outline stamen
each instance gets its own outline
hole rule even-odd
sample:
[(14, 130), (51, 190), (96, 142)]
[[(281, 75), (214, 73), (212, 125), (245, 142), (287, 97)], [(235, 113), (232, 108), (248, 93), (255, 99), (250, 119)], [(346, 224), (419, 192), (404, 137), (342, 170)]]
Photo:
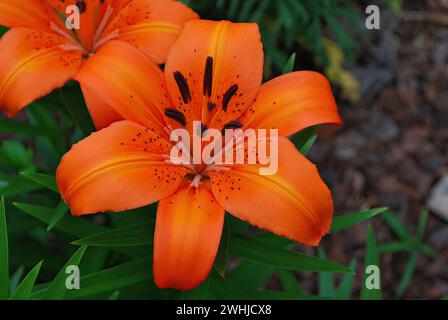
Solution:
[(176, 109), (172, 108), (166, 108), (164, 112), (165, 116), (174, 120), (181, 124), (183, 126), (187, 125), (186, 124), (186, 118), (184, 114), (180, 111)]
[(201, 185), (200, 184), (202, 177), (200, 174), (196, 174), (198, 175), (195, 175), (190, 184), (190, 187), (194, 187), (197, 188)]
[(189, 87), (187, 81), (180, 71), (176, 71), (175, 73), (174, 71), (174, 77), (182, 97), (183, 102), (186, 103), (190, 102), (191, 100), (191, 96)]
[(87, 8), (86, 4), (84, 0), (76, 0), (76, 6), (78, 7), (81, 14), (85, 12)]
[(208, 95), (206, 96), (210, 97), (212, 93), (213, 73), (213, 58), (209, 56), (210, 57), (207, 57), (205, 66), (203, 84), (203, 96)]
[(208, 111), (211, 112), (216, 108), (216, 104), (211, 102), (209, 102), (207, 103)]
[(69, 51), (79, 51), (83, 53), (83, 54), (87, 54), (87, 52), (81, 45), (77, 44), (63, 44), (59, 46), (62, 50)]
[(104, 43), (113, 39), (119, 36), (119, 31), (120, 30), (116, 29), (109, 34), (99, 40), (99, 41), (95, 43), (93, 47), (92, 52), (96, 52)]
[(229, 103), (232, 97), (234, 96), (238, 89), (238, 85), (236, 84), (234, 84), (227, 90), (223, 96), (222, 103), (222, 107), (223, 111), (226, 111)]
[(72, 42), (78, 43), (78, 41), (67, 32), (58, 26), (56, 23), (52, 22), (50, 24), (50, 29), (52, 30), (66, 39)]
[(200, 174), (203, 175), (209, 172), (217, 172), (228, 171), (232, 168), (221, 165), (212, 164), (212, 165), (207, 166), (203, 172)]
[(96, 43), (98, 39), (102, 34), (108, 23), (113, 13), (114, 9), (110, 6), (108, 6), (100, 23), (96, 31), (93, 39), (93, 43)]

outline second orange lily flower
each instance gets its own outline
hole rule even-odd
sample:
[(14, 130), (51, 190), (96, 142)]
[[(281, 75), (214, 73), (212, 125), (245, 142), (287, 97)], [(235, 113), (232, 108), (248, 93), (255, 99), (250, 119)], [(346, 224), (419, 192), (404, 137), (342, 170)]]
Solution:
[[(79, 72), (85, 61), (95, 54), (101, 52), (102, 46), (113, 39), (132, 44), (121, 56), (112, 61), (108, 68), (114, 68), (123, 63), (127, 62), (135, 47), (142, 50), (157, 63), (164, 63), (169, 50), (186, 22), (198, 18), (197, 14), (181, 3), (169, 0), (0, 0), (0, 24), (11, 28), (0, 41), (0, 110), (9, 116), (13, 116), (30, 103), (62, 86)], [(83, 93), (92, 118), (97, 128), (102, 128), (121, 118), (114, 110), (95, 97), (81, 82)], [(80, 18), (80, 28), (76, 30), (66, 29), (66, 8), (71, 5), (75, 5), (79, 8)]]
[[(192, 289), (208, 276), (217, 252), (222, 232), (225, 211), (256, 226), (309, 245), (317, 245), (331, 226), (333, 207), (331, 193), (321, 179), (315, 166), (304, 157), (286, 137), (307, 127), (324, 123), (341, 124), (329, 83), (325, 77), (315, 72), (293, 72), (274, 79), (262, 85), (263, 53), (259, 30), (256, 24), (235, 24), (225, 21), (196, 20), (187, 23), (168, 56), (164, 73), (145, 55), (136, 51), (127, 56), (127, 63), (111, 68), (116, 60), (128, 53), (128, 45), (117, 41), (111, 41), (87, 63), (76, 78), (90, 91), (96, 94), (120, 116), (125, 119), (93, 134), (74, 146), (62, 159), (56, 177), (61, 195), (70, 207), (73, 216), (109, 211), (115, 212), (137, 208), (159, 200), (156, 221), (153, 268), (155, 283), (162, 288)], [(228, 128), (279, 129), (278, 171), (273, 175), (259, 175), (260, 163), (231, 165), (224, 169), (201, 163), (190, 168), (166, 162), (173, 145), (165, 128), (186, 128), (191, 134), (193, 121), (199, 121), (206, 128), (224, 129)]]

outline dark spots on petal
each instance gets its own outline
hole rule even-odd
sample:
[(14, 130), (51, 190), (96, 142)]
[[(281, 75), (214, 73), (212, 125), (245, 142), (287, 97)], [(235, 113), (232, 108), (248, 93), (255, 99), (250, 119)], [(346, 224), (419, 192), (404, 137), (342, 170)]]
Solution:
[(234, 84), (224, 93), (222, 101), (222, 107), (223, 111), (226, 111), (229, 103), (232, 98), (236, 93), (238, 89), (238, 85), (236, 84)]
[(186, 118), (184, 114), (180, 111), (176, 109), (172, 108), (166, 108), (164, 112), (165, 116), (174, 120), (181, 124), (183, 126), (187, 125), (186, 124)]
[(208, 56), (206, 60), (203, 83), (203, 95), (206, 96), (210, 97), (212, 93), (213, 73), (213, 58), (209, 56)]
[(174, 77), (180, 92), (182, 99), (184, 103), (189, 103), (191, 100), (191, 95), (189, 87), (187, 81), (180, 71), (176, 71), (175, 73), (174, 71)]

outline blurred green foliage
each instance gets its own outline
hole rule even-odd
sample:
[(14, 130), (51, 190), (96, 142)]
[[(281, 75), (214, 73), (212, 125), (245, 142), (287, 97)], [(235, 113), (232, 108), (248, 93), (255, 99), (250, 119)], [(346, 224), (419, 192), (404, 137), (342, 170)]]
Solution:
[[(324, 44), (324, 37), (330, 37), (339, 45), (347, 59), (354, 59), (358, 42), (354, 37), (360, 35), (362, 23), (360, 19), (362, 14), (353, 5), (353, 1), (347, 0), (221, 0), (214, 1), (204, 0), (184, 0), (183, 2), (196, 10), (202, 18), (218, 20), (225, 19), (236, 22), (258, 22), (262, 36), (265, 53), (265, 72), (268, 77), (281, 71), (291, 53), (303, 50), (309, 51), (316, 63), (326, 66), (329, 62), (327, 53)], [(305, 57), (300, 56), (300, 60)]]

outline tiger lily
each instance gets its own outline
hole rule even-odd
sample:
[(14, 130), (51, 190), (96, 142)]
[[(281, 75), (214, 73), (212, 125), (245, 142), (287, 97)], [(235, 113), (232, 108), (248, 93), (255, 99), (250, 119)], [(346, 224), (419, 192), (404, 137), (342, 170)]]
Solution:
[[(110, 64), (107, 68), (114, 68), (118, 65), (127, 62), (127, 57), (136, 47), (142, 50), (157, 63), (164, 63), (167, 55), (185, 22), (199, 17), (193, 11), (181, 3), (170, 0), (21, 0), (0, 0), (0, 24), (11, 28), (0, 41), (0, 110), (9, 116), (14, 116), (23, 108), (37, 99), (62, 86), (79, 72), (91, 57), (102, 50), (102, 46), (113, 39), (132, 44), (124, 54)], [(105, 127), (112, 122), (120, 119), (114, 110), (99, 100), (81, 84), (83, 93), (93, 120), (97, 128)], [(68, 29), (65, 21), (70, 17), (66, 9), (69, 5), (76, 6), (79, 10), (79, 29)]]
[[(128, 49), (123, 43), (112, 41), (88, 62), (76, 78), (114, 109), (124, 119), (91, 135), (75, 145), (61, 160), (56, 176), (61, 195), (75, 216), (109, 211), (116, 212), (140, 207), (158, 201), (154, 239), (153, 272), (156, 285), (161, 288), (192, 289), (207, 277), (216, 256), (223, 227), (225, 211), (255, 226), (314, 247), (329, 230), (332, 221), (333, 207), (331, 193), (321, 179), (315, 166), (299, 152), (287, 137), (307, 127), (319, 124), (341, 124), (334, 98), (328, 80), (318, 73), (305, 71), (289, 73), (262, 84), (263, 53), (258, 24), (221, 21), (194, 20), (187, 23), (168, 56), (164, 73), (146, 56), (136, 51), (128, 58), (128, 62), (111, 69), (107, 67)], [(192, 121), (199, 121), (207, 128), (224, 129), (230, 127), (261, 129), (274, 127), (279, 131), (278, 170), (274, 175), (259, 175), (260, 164), (239, 164), (226, 166), (200, 165), (189, 166), (172, 164), (167, 158), (174, 143), (169, 138), (170, 128), (185, 128), (192, 132)]]

